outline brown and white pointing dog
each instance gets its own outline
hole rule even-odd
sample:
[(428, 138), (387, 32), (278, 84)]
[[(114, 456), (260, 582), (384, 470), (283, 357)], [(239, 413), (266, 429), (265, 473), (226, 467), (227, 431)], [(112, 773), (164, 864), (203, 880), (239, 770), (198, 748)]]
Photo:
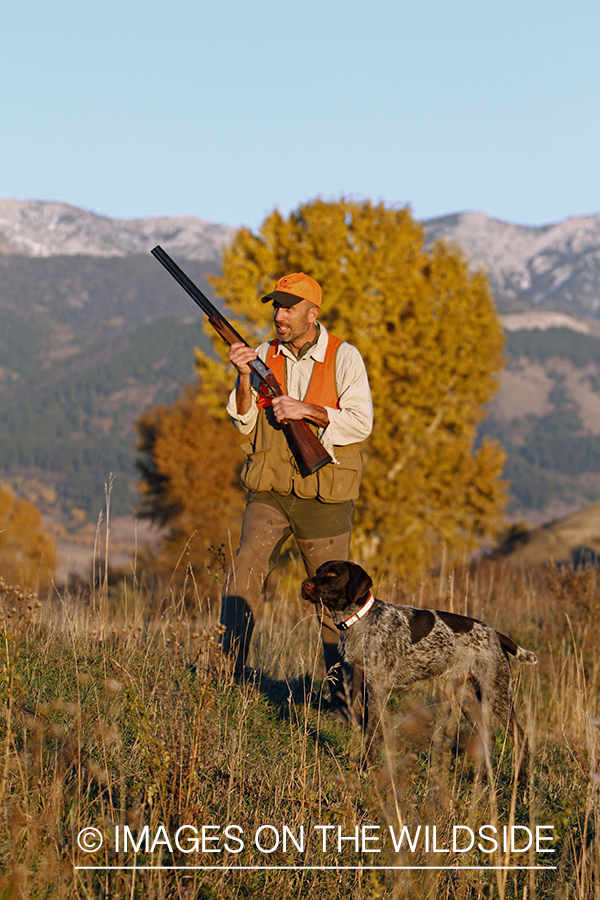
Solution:
[(512, 727), (518, 767), (523, 775), (528, 743), (514, 713), (512, 683), (509, 656), (529, 664), (538, 663), (535, 654), (522, 648), (509, 638), (478, 620), (448, 612), (395, 605), (375, 599), (371, 593), (372, 579), (358, 564), (342, 561), (329, 561), (319, 567), (315, 575), (302, 582), (302, 596), (314, 604), (323, 603), (340, 631), (340, 647), (343, 658), (351, 665), (362, 671), (367, 693), (361, 767), (374, 762), (377, 750), (376, 737), (384, 707), (391, 691), (437, 675), (459, 695), (462, 711), (485, 739), (486, 711), (491, 710), (504, 725)]

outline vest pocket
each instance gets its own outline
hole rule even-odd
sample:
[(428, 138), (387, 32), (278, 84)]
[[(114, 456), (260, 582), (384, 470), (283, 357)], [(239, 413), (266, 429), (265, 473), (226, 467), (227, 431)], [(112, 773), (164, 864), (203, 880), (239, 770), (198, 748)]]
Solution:
[(244, 487), (251, 491), (261, 491), (270, 489), (270, 484), (265, 484), (268, 480), (268, 473), (265, 468), (267, 454), (265, 450), (256, 452), (248, 453), (248, 458), (246, 464), (241, 473), (241, 480)]
[(334, 453), (339, 462), (326, 465), (316, 473), (318, 481), (318, 496), (324, 503), (335, 503), (358, 499), (363, 465), (362, 452), (355, 447), (334, 447)]
[(282, 465), (273, 467), (270, 450), (263, 450), (253, 451), (251, 445), (247, 444), (241, 446), (248, 456), (246, 464), (242, 470), (241, 477), (242, 485), (247, 489), (254, 492), (260, 492), (272, 490), (282, 494), (289, 494), (292, 488), (292, 470), (289, 461), (281, 460)]

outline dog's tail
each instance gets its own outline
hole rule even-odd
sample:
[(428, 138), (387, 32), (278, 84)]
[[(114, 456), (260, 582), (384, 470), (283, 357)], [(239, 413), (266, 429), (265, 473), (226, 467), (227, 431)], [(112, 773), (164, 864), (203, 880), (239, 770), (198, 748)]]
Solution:
[(529, 664), (537, 664), (538, 660), (536, 654), (523, 648), (518, 645), (509, 637), (499, 632), (496, 632), (499, 641), (505, 652), (513, 656), (517, 661)]
[(522, 662), (534, 665), (538, 663), (538, 659), (536, 654), (521, 647), (517, 645), (517, 652), (515, 655), (516, 660)]

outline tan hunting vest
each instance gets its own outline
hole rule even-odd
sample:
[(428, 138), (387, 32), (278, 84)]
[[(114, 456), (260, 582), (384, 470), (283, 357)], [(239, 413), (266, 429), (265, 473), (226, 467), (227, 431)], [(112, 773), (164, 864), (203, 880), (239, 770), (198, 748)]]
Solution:
[[(249, 437), (251, 442), (242, 444), (242, 448), (249, 456), (241, 476), (242, 483), (248, 490), (256, 492), (272, 490), (283, 495), (292, 493), (301, 498), (318, 498), (327, 503), (335, 503), (358, 499), (362, 468), (362, 455), (359, 443), (334, 447), (334, 455), (338, 462), (328, 464), (313, 474), (303, 477), (288, 443), (285, 432), (274, 416), (270, 398), (261, 390), (258, 400), (259, 412), (255, 428)], [(339, 409), (338, 394), (335, 377), (335, 355), (342, 340), (329, 334), (324, 362), (315, 361), (312, 376), (303, 402)], [(285, 355), (277, 352), (280, 343), (275, 339), (269, 346), (266, 362), (285, 391)], [(311, 425), (316, 434), (317, 428)]]

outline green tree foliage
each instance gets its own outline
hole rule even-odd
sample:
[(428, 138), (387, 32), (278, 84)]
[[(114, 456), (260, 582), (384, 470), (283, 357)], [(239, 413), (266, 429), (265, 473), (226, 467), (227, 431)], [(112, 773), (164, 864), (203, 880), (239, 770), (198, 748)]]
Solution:
[(188, 388), (173, 404), (156, 407), (148, 411), (137, 423), (138, 441), (138, 469), (141, 475), (141, 515), (167, 528), (157, 563), (159, 569), (171, 574), (179, 562), (191, 563), (200, 580), (215, 563), (215, 548), (225, 545), (225, 555), (229, 555), (228, 545), (237, 546), (244, 503), (239, 481), (239, 470), (242, 459), (235, 433), (230, 425), (217, 420), (200, 404), (192, 389)]
[(31, 589), (36, 589), (47, 584), (53, 573), (55, 561), (55, 551), (53, 539), (47, 533), (44, 528), (40, 511), (31, 503), (24, 499), (15, 499), (11, 492), (4, 488), (0, 490), (0, 574), (8, 584), (18, 584)]
[[(436, 547), (459, 555), (495, 533), (505, 501), (505, 486), (500, 480), (504, 457), (498, 443), (485, 439), (478, 448), (474, 446), (477, 426), (494, 391), (502, 364), (503, 335), (484, 274), (471, 274), (459, 249), (440, 242), (426, 249), (423, 230), (407, 210), (342, 199), (333, 203), (318, 199), (303, 205), (286, 219), (276, 211), (267, 217), (257, 234), (242, 228), (224, 255), (222, 276), (211, 282), (250, 344), (272, 336), (271, 307), (260, 303), (260, 296), (273, 288), (276, 278), (291, 271), (306, 271), (321, 283), (324, 298), (320, 318), (327, 328), (358, 347), (367, 365), (375, 408), (375, 429), (365, 448), (366, 465), (354, 534), (363, 557), (377, 551), (379, 558), (395, 558), (406, 571), (431, 561)], [(219, 361), (198, 355), (197, 365), (203, 379), (203, 398), (214, 413), (222, 415), (223, 396), (233, 379), (218, 338), (214, 341)]]

